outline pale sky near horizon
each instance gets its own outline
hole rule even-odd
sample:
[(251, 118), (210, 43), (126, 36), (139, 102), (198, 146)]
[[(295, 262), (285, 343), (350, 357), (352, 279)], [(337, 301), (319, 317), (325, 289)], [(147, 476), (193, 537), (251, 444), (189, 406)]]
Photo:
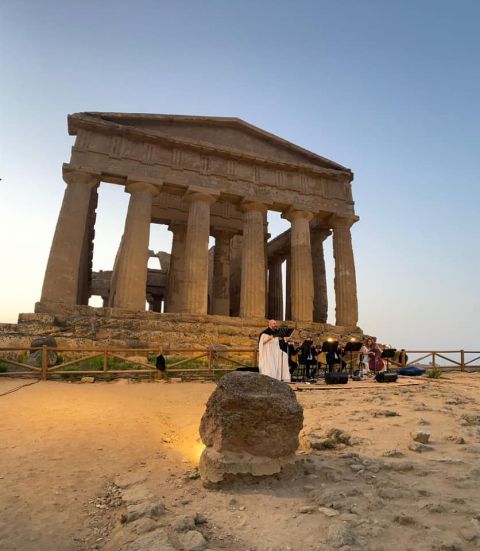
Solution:
[[(353, 192), (360, 221), (352, 229), (359, 292), (360, 326), (383, 342), (410, 348), (479, 349), (479, 223), (480, 83), (480, 3), (476, 1), (412, 0), (267, 1), (173, 0), (42, 1), (4, 0), (0, 6), (0, 54), (1, 70), (0, 105), (0, 247), (0, 322), (15, 322), (19, 312), (32, 312), (41, 290), (43, 275), (64, 189), (60, 165), (68, 160), (73, 138), (67, 134), (66, 114), (81, 111), (111, 111), (236, 116), (354, 170)], [(120, 187), (102, 184), (97, 214), (94, 269), (111, 269), (121, 235), (128, 198)], [(165, 227), (152, 229), (151, 248), (167, 250), (171, 237)], [(329, 243), (326, 248), (330, 302), (330, 323), (334, 318), (332, 250)], [(277, 215), (270, 216), (270, 232), (275, 236), (288, 226)]]

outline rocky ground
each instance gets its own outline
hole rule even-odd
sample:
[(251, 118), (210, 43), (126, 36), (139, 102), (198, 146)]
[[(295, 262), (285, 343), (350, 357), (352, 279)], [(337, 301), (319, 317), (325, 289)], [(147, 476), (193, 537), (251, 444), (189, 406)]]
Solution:
[[(480, 397), (480, 374), (451, 374), (440, 380), (429, 380), (418, 386), (375, 385), (322, 391), (306, 391), (296, 394), (305, 409), (305, 426), (298, 461), (273, 478), (235, 480), (216, 489), (203, 487), (196, 468), (201, 446), (198, 440), (198, 425), (213, 384), (189, 383), (174, 384), (113, 382), (86, 385), (50, 382), (39, 383), (0, 397), (0, 550), (9, 550), (198, 550), (355, 550), (477, 550), (480, 546)], [(0, 380), (0, 395), (20, 382)]]

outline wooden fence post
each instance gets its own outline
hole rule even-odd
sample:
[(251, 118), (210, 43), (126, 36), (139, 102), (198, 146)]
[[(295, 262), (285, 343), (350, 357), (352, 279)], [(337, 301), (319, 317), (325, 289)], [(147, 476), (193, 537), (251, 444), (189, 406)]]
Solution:
[(213, 379), (214, 373), (214, 359), (213, 352), (212, 348), (209, 348), (208, 353), (208, 368), (210, 372), (210, 375)]
[(436, 368), (436, 353), (434, 352), (432, 352), (432, 368)]
[(108, 350), (105, 349), (104, 351), (103, 358), (103, 373), (106, 374), (108, 369)]
[(42, 345), (41, 364), (41, 376), (42, 380), (47, 380), (48, 370), (48, 354), (47, 347), (46, 345)]
[(460, 350), (460, 365), (461, 371), (465, 371), (465, 352), (462, 348), (462, 350)]

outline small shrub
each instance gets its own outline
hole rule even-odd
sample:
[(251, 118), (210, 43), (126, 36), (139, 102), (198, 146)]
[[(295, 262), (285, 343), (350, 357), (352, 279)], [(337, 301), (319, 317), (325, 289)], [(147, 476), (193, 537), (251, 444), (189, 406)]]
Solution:
[(442, 374), (442, 371), (438, 368), (432, 368), (427, 370), (426, 375), (428, 378), (432, 378), (436, 379), (441, 378)]
[(4, 362), (0, 362), (0, 373), (6, 373), (8, 370), (8, 365), (5, 363)]

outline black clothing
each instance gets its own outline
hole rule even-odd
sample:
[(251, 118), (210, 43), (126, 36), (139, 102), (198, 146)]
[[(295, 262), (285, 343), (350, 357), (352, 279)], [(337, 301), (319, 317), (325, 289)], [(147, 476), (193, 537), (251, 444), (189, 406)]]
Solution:
[(160, 371), (165, 371), (166, 369), (166, 362), (164, 357), (163, 354), (161, 354), (157, 356), (156, 361), (156, 368)]
[(318, 354), (317, 350), (313, 345), (312, 341), (305, 341), (302, 346), (299, 350), (299, 363), (305, 367), (305, 375), (307, 379), (310, 379), (314, 369), (317, 365), (316, 355)]
[(294, 361), (292, 357), (296, 355), (298, 353), (298, 349), (292, 344), (287, 344), (288, 358), (288, 363), (291, 376), (298, 367), (298, 363)]
[[(260, 339), (263, 334), (269, 335), (274, 337), (278, 336), (276, 330), (272, 330), (272, 329), (268, 327), (260, 333), (258, 338), (258, 342), (260, 342)], [(287, 352), (286, 345), (287, 347), (286, 343), (282, 337), (279, 337), (278, 340), (280, 349), (285, 352)]]
[(260, 333), (258, 338), (258, 342), (259, 342), (262, 335), (264, 334), (272, 336), (274, 335), (274, 330), (272, 330), (272, 329), (268, 327)]

